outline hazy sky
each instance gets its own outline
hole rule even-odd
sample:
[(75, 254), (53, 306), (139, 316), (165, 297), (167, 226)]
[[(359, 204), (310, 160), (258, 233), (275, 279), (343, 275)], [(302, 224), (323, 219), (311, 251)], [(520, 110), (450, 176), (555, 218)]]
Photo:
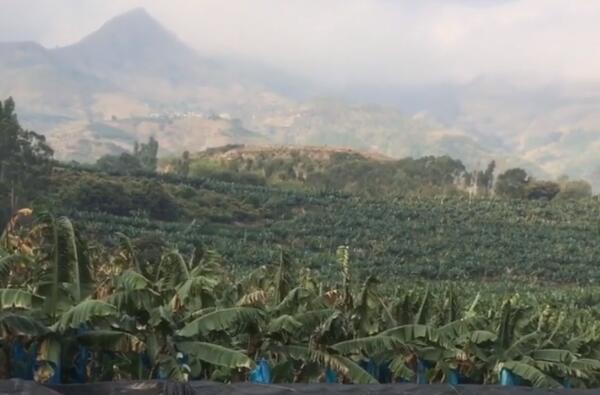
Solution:
[(525, 81), (579, 81), (600, 80), (600, 1), (579, 0), (254, 0), (0, 0), (2, 6), (0, 16), (0, 41), (33, 40), (50, 47), (72, 43), (97, 28), (109, 18), (134, 7), (143, 7), (190, 45), (204, 52), (249, 57), (304, 75), (329, 80), (388, 83), (459, 82), (483, 75), (507, 74), (520, 77)]

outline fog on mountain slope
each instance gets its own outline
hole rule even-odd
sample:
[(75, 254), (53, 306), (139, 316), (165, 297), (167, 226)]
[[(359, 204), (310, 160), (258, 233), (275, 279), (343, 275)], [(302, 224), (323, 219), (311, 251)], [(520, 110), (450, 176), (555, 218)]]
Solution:
[[(291, 76), (235, 59), (217, 59), (204, 56), (185, 44), (142, 9), (136, 9), (108, 21), (97, 31), (68, 47), (46, 49), (34, 43), (0, 43), (0, 73), (8, 77), (0, 80), (0, 96), (13, 96), (20, 103), (23, 124), (48, 135), (61, 159), (92, 160), (105, 153), (128, 149), (132, 141), (154, 134), (159, 140), (164, 154), (177, 153), (184, 149), (202, 149), (227, 143), (320, 144), (378, 151), (395, 157), (447, 154), (462, 160), (471, 167), (482, 167), (491, 159), (498, 159), (502, 167), (523, 166), (535, 174), (557, 176), (562, 173), (585, 178), (600, 186), (600, 168), (595, 154), (600, 146), (600, 121), (595, 110), (600, 102), (600, 91), (593, 86), (561, 86), (531, 87), (515, 83), (509, 78), (481, 78), (467, 84), (387, 87), (349, 86), (339, 90), (299, 83)], [(298, 100), (308, 92), (323, 97), (339, 97), (335, 99)], [(307, 92), (295, 88), (309, 85)]]

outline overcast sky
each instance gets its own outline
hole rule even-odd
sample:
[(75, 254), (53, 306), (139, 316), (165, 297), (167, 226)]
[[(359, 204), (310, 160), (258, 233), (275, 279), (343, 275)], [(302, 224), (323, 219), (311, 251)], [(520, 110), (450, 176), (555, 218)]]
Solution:
[(247, 57), (311, 77), (344, 81), (389, 83), (464, 82), (481, 75), (516, 75), (527, 81), (600, 81), (600, 1), (580, 0), (239, 0), (1, 0), (0, 41), (33, 40), (51, 48), (72, 43), (96, 29), (109, 18), (135, 7), (142, 7), (190, 45), (204, 52)]

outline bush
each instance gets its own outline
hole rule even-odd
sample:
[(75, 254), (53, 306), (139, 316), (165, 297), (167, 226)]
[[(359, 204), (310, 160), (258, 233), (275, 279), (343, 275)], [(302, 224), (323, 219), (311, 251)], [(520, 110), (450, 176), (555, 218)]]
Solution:
[(181, 211), (171, 195), (165, 190), (161, 184), (155, 181), (129, 182), (119, 182), (97, 178), (86, 177), (80, 179), (73, 185), (69, 185), (62, 194), (62, 203), (65, 208), (86, 211), (98, 211), (121, 216), (125, 216), (135, 211), (143, 211), (148, 213), (151, 219), (170, 221), (175, 220), (179, 217)]
[(582, 180), (575, 180), (573, 181), (567, 181), (561, 186), (561, 190), (557, 197), (557, 198), (566, 200), (573, 199), (581, 199), (588, 198), (592, 196), (592, 189), (591, 185), (587, 182)]
[(136, 157), (128, 153), (123, 153), (119, 156), (111, 155), (106, 155), (102, 157), (96, 162), (96, 167), (100, 170), (112, 174), (130, 175), (137, 174), (143, 171), (143, 167)]
[(557, 183), (550, 181), (535, 181), (530, 183), (529, 183), (525, 189), (525, 195), (527, 199), (534, 200), (552, 200), (560, 191), (560, 187)]

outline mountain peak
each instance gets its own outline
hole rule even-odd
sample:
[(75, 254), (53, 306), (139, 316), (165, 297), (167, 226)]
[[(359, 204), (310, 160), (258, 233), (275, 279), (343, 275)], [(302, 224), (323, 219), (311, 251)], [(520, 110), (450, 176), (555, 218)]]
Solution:
[(165, 28), (143, 8), (136, 8), (116, 16), (107, 21), (96, 31), (85, 37), (78, 43), (74, 46), (99, 45), (136, 45), (154, 42), (163, 45), (163, 44), (174, 45), (172, 44), (182, 45), (176, 36)]
[(102, 33), (107, 31), (127, 29), (131, 32), (138, 32), (141, 30), (149, 30), (147, 29), (159, 30), (165, 33), (168, 33), (162, 25), (142, 7), (138, 7), (116, 16), (105, 22), (96, 32), (87, 37), (89, 37), (99, 33)]
[(193, 63), (197, 55), (192, 49), (188, 47), (173, 33), (168, 30), (143, 8), (134, 8), (107, 21), (99, 29), (85, 37), (75, 44), (56, 50), (59, 56), (70, 64), (82, 68), (94, 71), (101, 74), (118, 70), (142, 73), (152, 65), (160, 65), (154, 72), (168, 72), (169, 68), (175, 67), (186, 62)]

